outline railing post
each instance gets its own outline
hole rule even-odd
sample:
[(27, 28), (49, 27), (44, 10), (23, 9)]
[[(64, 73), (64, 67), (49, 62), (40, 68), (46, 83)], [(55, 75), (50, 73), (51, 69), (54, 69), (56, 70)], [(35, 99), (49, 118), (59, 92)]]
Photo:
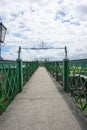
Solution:
[(19, 59), (17, 60), (18, 64), (18, 70), (19, 82), (19, 92), (23, 91), (22, 90), (23, 84), (23, 74), (22, 61), (23, 60)]
[(53, 71), (53, 78), (54, 76), (54, 72), (55, 74), (54, 67), (54, 61), (52, 64), (53, 69), (52, 67)]
[(68, 59), (64, 59), (63, 64), (64, 68), (63, 77), (63, 86), (65, 91), (68, 92), (69, 92), (70, 88), (69, 87), (69, 60)]
[(56, 62), (56, 81), (58, 81), (58, 62)]
[(29, 72), (28, 61), (26, 64), (26, 74), (27, 78), (26, 76), (28, 82), (29, 78)]

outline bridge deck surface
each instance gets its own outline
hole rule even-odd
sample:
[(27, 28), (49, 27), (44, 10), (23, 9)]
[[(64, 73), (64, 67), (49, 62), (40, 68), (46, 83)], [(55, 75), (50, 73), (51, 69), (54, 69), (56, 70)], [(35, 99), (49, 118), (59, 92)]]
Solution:
[(64, 99), (64, 98), (61, 93), (57, 88), (53, 80), (49, 74), (44, 67), (39, 67), (35, 73), (33, 75), (29, 81), (24, 87), (22, 92), (16, 96), (16, 97), (12, 103), (11, 103), (7, 109), (0, 117), (0, 130), (81, 130), (83, 129), (79, 121), (77, 121), (77, 120), (69, 107)]

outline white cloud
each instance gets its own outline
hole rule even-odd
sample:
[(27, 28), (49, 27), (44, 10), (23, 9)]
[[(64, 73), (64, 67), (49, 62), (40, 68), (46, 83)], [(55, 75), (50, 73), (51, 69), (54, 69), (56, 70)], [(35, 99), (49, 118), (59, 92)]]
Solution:
[[(6, 58), (6, 56), (10, 59), (15, 58), (16, 60), (17, 56), (17, 49), (19, 45), (27, 47), (36, 46), (38, 46), (36, 42), (40, 43), (43, 40), (47, 45), (45, 46), (54, 46), (58, 47), (63, 46), (61, 47), (67, 46), (69, 51), (69, 57), (71, 58), (75, 58), (77, 54), (77, 58), (81, 57), (85, 57), (86, 52), (86, 48), (85, 50), (83, 49), (87, 47), (87, 42), (86, 44), (87, 38), (87, 2), (84, 0), (72, 0), (74, 1), (66, 0), (20, 0), (22, 1), (17, 0), (11, 1), (13, 0), (6, 1), (8, 0), (2, 0), (4, 1), (0, 1), (0, 17), (2, 21), (7, 28), (8, 29), (5, 41), (6, 45), (15, 45), (15, 49), (9, 49), (9, 51), (5, 53), (5, 51), (2, 55)], [(32, 59), (32, 57), (36, 58), (36, 57), (40, 58), (41, 57), (54, 57), (54, 59), (58, 59), (58, 54), (60, 58), (63, 58), (64, 56), (61, 57), (62, 50), (55, 52), (55, 49), (53, 52), (47, 51), (49, 52), (43, 52), (39, 51), (35, 52), (30, 52), (29, 56), (26, 55), (28, 51), (23, 51), (22, 56), (24, 60), (28, 59)], [(78, 55), (80, 48), (83, 48), (80, 53), (79, 55)], [(15, 55), (11, 55), (12, 52)], [(30, 55), (34, 55), (32, 56), (30, 56)]]

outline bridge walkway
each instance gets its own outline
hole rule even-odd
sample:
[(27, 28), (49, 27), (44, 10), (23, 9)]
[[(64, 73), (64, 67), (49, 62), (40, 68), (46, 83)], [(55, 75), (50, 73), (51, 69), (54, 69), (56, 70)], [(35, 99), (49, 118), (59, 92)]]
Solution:
[(66, 94), (60, 86), (50, 75), (44, 67), (39, 67), (36, 72), (35, 72), (31, 78), (24, 87), (22, 92), (16, 96), (16, 97), (13, 101), (9, 106), (5, 112), (0, 116), (0, 130), (86, 130), (86, 128), (87, 130), (86, 123), (82, 121), (83, 119), (82, 117), (74, 116), (78, 114), (76, 114), (73, 109), (75, 106), (72, 107), (72, 99), (70, 102), (69, 95), (70, 94)]

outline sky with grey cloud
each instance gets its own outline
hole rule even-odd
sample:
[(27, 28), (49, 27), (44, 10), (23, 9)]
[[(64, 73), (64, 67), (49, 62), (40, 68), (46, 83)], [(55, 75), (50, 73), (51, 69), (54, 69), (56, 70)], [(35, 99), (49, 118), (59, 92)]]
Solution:
[[(55, 47), (59, 48), (62, 47), (67, 46), (68, 50), (68, 56), (70, 59), (74, 59), (87, 58), (87, 1), (85, 0), (72, 0), (74, 1), (66, 0), (13, 0), (15, 1), (9, 0), (0, 0), (0, 19), (7, 28), (7, 31), (5, 41), (5, 45), (2, 49), (2, 57), (5, 59), (9, 59), (13, 60), (17, 59), (18, 53), (18, 48), (19, 46), (27, 48), (28, 47), (41, 47), (42, 40), (43, 42), (44, 47)], [(60, 60), (64, 58), (64, 50), (32, 50), (26, 50), (22, 49), (21, 56), (22, 59), (25, 60), (42, 59), (46, 58), (51, 60)]]

